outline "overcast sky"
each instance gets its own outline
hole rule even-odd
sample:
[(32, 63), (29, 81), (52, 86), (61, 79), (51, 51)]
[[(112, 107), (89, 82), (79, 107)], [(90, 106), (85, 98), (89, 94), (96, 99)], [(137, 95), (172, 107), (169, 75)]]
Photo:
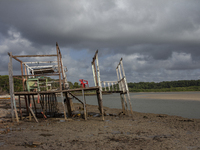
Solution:
[[(99, 59), (101, 78), (102, 81), (117, 80), (115, 69), (121, 57), (123, 57), (124, 66), (128, 82), (153, 82), (179, 80), (200, 79), (200, 0), (89, 0), (45, 0), (0, 0), (0, 75), (8, 74), (8, 57), (7, 53), (12, 51), (13, 55), (28, 54), (52, 54), (56, 53), (56, 42), (58, 42), (61, 52), (63, 56), (64, 64), (68, 69), (67, 76), (69, 81), (74, 82), (79, 82), (79, 79), (89, 80), (89, 85), (94, 85), (91, 66), (91, 62), (96, 50), (99, 49)], [(15, 74), (19, 73), (20, 64), (13, 60)]]

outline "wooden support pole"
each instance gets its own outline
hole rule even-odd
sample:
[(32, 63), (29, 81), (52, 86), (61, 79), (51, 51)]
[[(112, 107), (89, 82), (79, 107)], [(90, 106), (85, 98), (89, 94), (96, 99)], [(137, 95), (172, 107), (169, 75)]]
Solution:
[(120, 81), (118, 68), (117, 66), (116, 70), (118, 81), (119, 89), (120, 90), (122, 90), (121, 83), (119, 81)]
[(14, 91), (13, 90), (13, 84), (12, 69), (12, 53), (10, 53), (9, 57), (10, 55), (9, 59), (10, 57), (8, 66), (9, 74), (9, 83), (10, 89), (9, 87), (10, 91), (10, 95), (11, 99), (10, 98), (11, 102), (11, 110), (12, 120), (14, 123), (14, 108), (13, 97), (12, 96)]
[(106, 91), (106, 82), (103, 82), (105, 91)]
[(34, 97), (34, 95), (32, 95), (33, 102), (35, 111), (36, 116), (37, 116), (37, 112), (36, 103)]
[(48, 93), (48, 112), (50, 113), (51, 112), (50, 109), (50, 95)]
[(83, 88), (82, 90), (83, 101), (84, 111), (84, 117), (86, 121), (87, 119), (86, 106), (86, 103), (85, 96)]
[(60, 54), (59, 50), (58, 43), (56, 43), (57, 57), (58, 66), (59, 78), (59, 86), (61, 91), (62, 89), (61, 80), (61, 76), (60, 65), (60, 61), (59, 52)]
[(71, 102), (69, 97), (67, 92), (66, 94), (65, 92), (66, 102), (68, 114), (68, 117), (72, 117), (72, 111), (70, 102)]
[(64, 110), (64, 116), (65, 120), (67, 120), (66, 111), (64, 102), (63, 93), (61, 91), (61, 98)]
[(113, 82), (111, 83), (112, 85), (112, 91), (114, 91), (114, 89)]
[(32, 107), (30, 96), (29, 94), (28, 96), (28, 100), (29, 104), (28, 109), (29, 107), (29, 121), (31, 121), (32, 120), (30, 108)]
[(97, 75), (96, 66), (94, 61), (93, 64), (95, 75), (95, 80), (96, 86), (99, 86)]
[(26, 110), (27, 116), (29, 111), (28, 108), (27, 96), (25, 94), (24, 97), (26, 106)]
[(127, 95), (123, 94), (125, 106), (125, 109), (128, 115), (128, 106), (126, 98), (126, 96)]
[(21, 63), (21, 72), (22, 78), (23, 90), (25, 91), (24, 79), (23, 74), (23, 66), (21, 61), (20, 65)]
[(110, 92), (110, 83), (108, 81), (108, 88)]
[(122, 105), (122, 108), (123, 114), (126, 114), (124, 102), (124, 99), (123, 94), (120, 94), (121, 101)]
[(25, 63), (24, 65), (25, 73), (26, 77), (25, 75), (27, 81), (27, 71)]
[(47, 94), (43, 95), (45, 96), (45, 101), (44, 99), (45, 107), (45, 114), (47, 117)]
[(121, 63), (120, 62), (121, 66), (124, 78), (124, 82), (126, 90), (129, 103), (130, 109), (132, 116), (133, 116), (132, 106), (131, 103), (130, 98), (129, 91), (127, 83), (124, 69), (122, 59), (122, 57), (120, 61)]
[(95, 85), (96, 86), (97, 86), (96, 79), (96, 77), (94, 67), (94, 63), (92, 61), (92, 67), (93, 77)]
[(13, 74), (12, 59), (12, 53), (8, 53), (9, 57), (8, 72), (9, 70), (9, 82), (10, 90), (11, 104), (11, 109), (12, 121), (14, 121), (14, 112), (16, 117), (17, 122), (19, 122), (18, 115), (16, 108), (16, 104), (15, 100), (14, 89)]
[(19, 105), (20, 117), (21, 121), (22, 119), (22, 115), (21, 104), (20, 95), (18, 95)]

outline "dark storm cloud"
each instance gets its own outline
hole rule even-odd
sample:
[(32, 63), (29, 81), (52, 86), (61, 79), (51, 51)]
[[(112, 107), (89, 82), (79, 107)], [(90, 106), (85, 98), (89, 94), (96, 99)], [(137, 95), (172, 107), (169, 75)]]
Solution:
[[(135, 76), (137, 80), (154, 80), (155, 76), (160, 78), (160, 80), (170, 79), (175, 74), (181, 78), (180, 74), (176, 71), (184, 71), (185, 78), (189, 77), (191, 70), (196, 73), (199, 67), (200, 59), (200, 15), (200, 1), (196, 0), (152, 0), (148, 1), (138, 0), (123, 0), (96, 1), (98, 0), (88, 1), (85, 0), (81, 1), (76, 0), (70, 1), (66, 0), (54, 1), (52, 0), (46, 1), (2, 0), (0, 2), (0, 54), (6, 57), (9, 50), (16, 54), (53, 53), (55, 50), (55, 42), (58, 42), (61, 48), (73, 51), (87, 50), (90, 55), (94, 53), (96, 49), (99, 49), (99, 55), (102, 60), (102, 74), (114, 74), (111, 68), (115, 66), (120, 58), (124, 56), (124, 63), (126, 66), (126, 71), (132, 81), (135, 79), (130, 76)], [(73, 63), (68, 62), (68, 66), (70, 65), (74, 68), (76, 63), (78, 63), (78, 60), (70, 60), (77, 62)], [(6, 66), (2, 65), (0, 70), (5, 70)], [(0, 60), (1, 64), (8, 60)], [(172, 71), (170, 74), (164, 71)], [(75, 72), (76, 70), (71, 69), (71, 72)], [(87, 62), (90, 63), (89, 59)]]

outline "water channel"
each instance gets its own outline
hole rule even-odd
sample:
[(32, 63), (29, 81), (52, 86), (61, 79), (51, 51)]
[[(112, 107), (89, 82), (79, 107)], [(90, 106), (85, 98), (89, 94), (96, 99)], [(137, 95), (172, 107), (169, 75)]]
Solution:
[[(165, 114), (171, 115), (180, 116), (187, 118), (196, 118), (200, 119), (200, 98), (199, 96), (199, 100), (192, 100), (188, 99), (188, 100), (177, 99), (173, 99), (173, 97), (169, 100), (167, 95), (171, 96), (173, 94), (178, 94), (183, 97), (188, 94), (192, 95), (198, 93), (196, 92), (166, 92), (168, 93), (162, 92), (164, 93), (130, 93), (131, 100), (133, 111), (146, 113)], [(111, 94), (107, 95), (103, 95), (103, 106), (105, 106), (111, 108), (117, 108), (121, 109), (121, 104), (120, 95), (118, 94)], [(92, 105), (97, 105), (97, 99), (96, 95), (92, 95), (94, 96), (86, 96), (86, 103)], [(152, 95), (155, 94), (158, 96), (162, 97), (162, 99), (157, 98), (155, 99), (145, 97), (145, 95), (150, 96), (148, 95)], [(82, 100), (82, 96), (78, 96), (78, 98)], [(75, 100), (73, 100), (73, 102), (78, 102)]]

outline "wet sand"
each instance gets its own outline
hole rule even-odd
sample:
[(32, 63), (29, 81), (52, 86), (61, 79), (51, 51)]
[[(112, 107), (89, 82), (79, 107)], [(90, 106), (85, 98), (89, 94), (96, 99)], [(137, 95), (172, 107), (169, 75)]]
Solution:
[(200, 101), (200, 92), (181, 92), (180, 94), (178, 93), (168, 92), (165, 94), (166, 93), (159, 94), (161, 93), (152, 93), (148, 94), (134, 95), (133, 98), (137, 98), (140, 99), (138, 98), (153, 99), (159, 99), (164, 100), (162, 99), (169, 100), (191, 100)]
[[(114, 149), (139, 149), (171, 149), (177, 150), (200, 149), (200, 119), (189, 119), (175, 116), (171, 116), (159, 114), (151, 114), (134, 112), (133, 117), (122, 114), (120, 109), (112, 109), (104, 107), (106, 116), (104, 121), (101, 119), (97, 106), (87, 105), (88, 115), (89, 113), (88, 120), (84, 120), (82, 115), (76, 115), (69, 121), (65, 121), (63, 115), (52, 118), (45, 119), (43, 118), (38, 118), (39, 123), (36, 123), (33, 118), (31, 122), (27, 119), (20, 120), (20, 123), (13, 123), (8, 120), (6, 120), (0, 123), (0, 149), (13, 150), (34, 149), (44, 150), (42, 149), (55, 150), (59, 149), (61, 150), (70, 149), (74, 150), (81, 149), (95, 149)], [(74, 104), (76, 111), (80, 111), (81, 104)], [(64, 112), (61, 104), (59, 104), (60, 112)], [(8, 115), (0, 118), (9, 119)]]

